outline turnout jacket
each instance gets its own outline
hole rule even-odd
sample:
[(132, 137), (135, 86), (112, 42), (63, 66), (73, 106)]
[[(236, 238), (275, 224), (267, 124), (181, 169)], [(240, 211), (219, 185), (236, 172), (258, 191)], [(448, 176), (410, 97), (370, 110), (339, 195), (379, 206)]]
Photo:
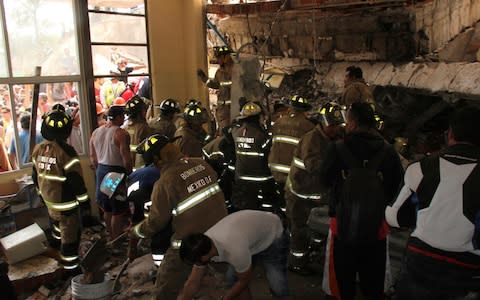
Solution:
[(285, 183), (289, 172), (293, 156), (301, 137), (306, 133), (313, 129), (315, 125), (307, 119), (302, 112), (292, 110), (287, 114), (276, 121), (271, 130), (272, 134), (272, 144), (268, 160), (270, 170), (275, 179), (276, 182)]
[(386, 208), (386, 220), (393, 227), (408, 226), (416, 226), (409, 241), (409, 249), (428, 256), (453, 258), (462, 264), (472, 264), (480, 268), (480, 165), (480, 148), (472, 145), (464, 144), (457, 144), (448, 147), (436, 154), (428, 156), (417, 162), (413, 163), (407, 168), (404, 179), (404, 184), (395, 201)]
[(60, 144), (55, 141), (45, 141), (36, 145), (32, 153), (33, 169), (32, 177), (40, 195), (48, 208), (49, 214), (52, 218), (58, 220), (62, 214), (69, 214), (76, 210), (79, 205), (85, 205), (89, 208), (89, 199), (83, 177), (80, 161), (73, 147), (65, 143)]
[(152, 120), (148, 123), (151, 128), (152, 128), (153, 132), (157, 134), (164, 135), (170, 138), (173, 138), (176, 130), (177, 129), (174, 123), (173, 118), (169, 118), (164, 116), (161, 116), (157, 119)]
[(154, 185), (151, 197), (152, 204), (148, 217), (134, 228), (137, 235), (142, 238), (151, 236), (167, 227), (170, 221), (172, 222), (173, 236), (174, 241), (178, 241), (190, 234), (198, 232), (204, 232), (221, 219), (227, 215), (224, 197), (217, 182), (217, 177), (215, 172), (202, 158), (182, 158), (176, 161), (168, 163), (161, 170), (162, 174), (160, 178)]
[(232, 134), (235, 144), (236, 163), (235, 164), (235, 178), (238, 179), (250, 181), (265, 181), (273, 178), (269, 169), (267, 157), (269, 149), (269, 139), (266, 131), (261, 125), (256, 122), (243, 121), (232, 128)]
[(129, 120), (127, 124), (123, 127), (128, 133), (130, 137), (130, 149), (132, 161), (132, 165), (137, 168), (144, 166), (144, 162), (142, 156), (136, 153), (136, 149), (138, 145), (145, 139), (150, 136), (153, 132), (152, 128), (150, 128), (145, 120)]
[(370, 88), (363, 79), (354, 80), (346, 85), (340, 101), (342, 105), (350, 106), (353, 102), (365, 102), (374, 103), (374, 98), (372, 92)]
[(232, 66), (228, 65), (226, 66), (221, 66), (216, 72), (213, 80), (207, 80), (206, 85), (210, 88), (218, 90), (217, 97), (217, 105), (231, 105), (231, 97), (232, 75), (232, 70), (231, 72)]
[(323, 163), (327, 147), (330, 141), (323, 131), (321, 125), (319, 124), (301, 138), (293, 156), (285, 189), (300, 198), (318, 201), (327, 204), (328, 199), (326, 197), (327, 187), (321, 184), (321, 174), (320, 170)]
[(203, 152), (202, 149), (205, 144), (206, 139), (207, 135), (205, 131), (197, 132), (192, 129), (186, 125), (177, 130), (174, 135), (176, 137), (180, 136), (181, 138), (175, 141), (175, 143), (179, 148), (181, 152), (187, 156), (192, 157), (202, 157)]

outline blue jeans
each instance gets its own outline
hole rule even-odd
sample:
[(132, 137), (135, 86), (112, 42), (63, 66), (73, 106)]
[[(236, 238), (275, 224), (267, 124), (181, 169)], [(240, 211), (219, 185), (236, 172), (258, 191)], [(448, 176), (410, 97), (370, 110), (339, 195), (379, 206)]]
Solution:
[[(281, 299), (290, 296), (290, 292), (287, 277), (287, 261), (289, 250), (289, 235), (286, 229), (281, 236), (275, 240), (273, 242), (268, 248), (261, 252), (256, 254), (251, 258), (254, 266), (260, 263), (263, 265), (268, 282), (272, 293), (275, 299)], [(233, 267), (230, 265), (226, 273), (226, 279), (228, 286), (232, 286), (237, 280), (236, 273)]]
[(396, 300), (402, 300), (406, 299), (411, 300), (433, 299), (438, 300), (468, 300), (479, 299), (480, 293), (480, 270), (476, 269), (467, 269), (456, 265), (441, 261), (415, 253), (407, 251), (398, 280), (396, 284)]

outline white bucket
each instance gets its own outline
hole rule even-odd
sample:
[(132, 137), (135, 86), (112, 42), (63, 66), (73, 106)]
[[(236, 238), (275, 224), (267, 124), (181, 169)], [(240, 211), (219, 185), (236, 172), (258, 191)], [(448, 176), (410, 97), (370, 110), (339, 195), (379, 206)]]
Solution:
[(106, 300), (111, 299), (111, 293), (112, 285), (109, 274), (105, 273), (103, 282), (94, 284), (87, 284), (81, 283), (81, 281), (83, 274), (78, 275), (72, 278), (71, 282), (72, 296), (73, 300)]

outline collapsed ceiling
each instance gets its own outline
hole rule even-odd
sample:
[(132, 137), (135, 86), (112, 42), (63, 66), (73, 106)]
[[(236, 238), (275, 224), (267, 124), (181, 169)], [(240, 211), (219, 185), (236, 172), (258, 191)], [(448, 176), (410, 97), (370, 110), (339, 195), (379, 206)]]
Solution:
[[(386, 120), (386, 136), (392, 139), (396, 136), (407, 136), (410, 140), (430, 143), (434, 148), (442, 142), (448, 113), (454, 104), (460, 101), (480, 103), (480, 65), (479, 61), (480, 35), (480, 2), (465, 0), (443, 1), (438, 0), (418, 1), (355, 1), (351, 0), (301, 1), (284, 1), (260, 2), (250, 6), (248, 13), (242, 12), (241, 7), (247, 4), (207, 6), (207, 11), (216, 12), (208, 17), (232, 48), (240, 51), (239, 55), (250, 54), (258, 57), (261, 62), (262, 74), (283, 76), (283, 80), (269, 97), (276, 100), (298, 93), (304, 94), (316, 103), (336, 99), (342, 93), (345, 70), (349, 65), (358, 65), (363, 69), (364, 77), (374, 90), (378, 107)], [(223, 44), (210, 30), (208, 34), (210, 45)]]

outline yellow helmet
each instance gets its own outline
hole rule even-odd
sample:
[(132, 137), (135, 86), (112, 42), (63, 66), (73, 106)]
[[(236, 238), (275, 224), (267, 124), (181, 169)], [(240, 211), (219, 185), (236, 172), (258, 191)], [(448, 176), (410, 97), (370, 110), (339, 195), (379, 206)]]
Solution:
[(303, 97), (298, 95), (293, 95), (288, 102), (289, 106), (293, 108), (298, 110), (302, 110), (306, 111), (311, 109), (312, 107), (311, 105), (306, 98)]
[(346, 118), (346, 110), (344, 106), (342, 106), (335, 102), (327, 102), (320, 107), (317, 111), (319, 116), (319, 120), (324, 126), (337, 125), (344, 125)]
[(205, 113), (204, 108), (199, 105), (195, 104), (191, 104), (187, 106), (186, 106), (184, 110), (184, 116), (185, 120), (189, 123), (196, 124), (203, 124), (207, 122), (206, 115), (206, 111)]
[(227, 55), (233, 53), (232, 49), (227, 46), (216, 46), (213, 48), (214, 52), (214, 56), (217, 57), (223, 55)]
[(257, 104), (253, 102), (247, 102), (242, 108), (241, 110), (239, 119), (242, 119), (258, 115), (262, 113), (262, 111), (261, 107)]

